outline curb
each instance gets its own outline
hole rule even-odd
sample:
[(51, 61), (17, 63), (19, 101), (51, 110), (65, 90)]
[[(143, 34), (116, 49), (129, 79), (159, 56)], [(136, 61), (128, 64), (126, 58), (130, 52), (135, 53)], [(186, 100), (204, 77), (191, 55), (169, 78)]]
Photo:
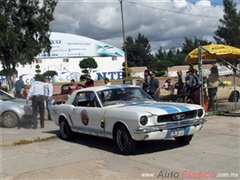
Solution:
[(27, 139), (23, 139), (16, 141), (10, 141), (2, 142), (0, 143), (0, 147), (14, 146), (23, 145), (34, 143), (39, 142), (45, 141), (57, 138), (59, 137), (56, 135), (50, 135), (48, 136), (39, 137), (35, 138)]

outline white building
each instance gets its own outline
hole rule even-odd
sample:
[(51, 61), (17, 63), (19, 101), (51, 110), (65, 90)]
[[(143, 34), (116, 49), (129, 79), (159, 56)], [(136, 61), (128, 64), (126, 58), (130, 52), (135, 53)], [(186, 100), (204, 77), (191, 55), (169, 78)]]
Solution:
[(87, 57), (92, 57), (97, 61), (98, 67), (92, 70), (91, 75), (93, 79), (102, 79), (107, 76), (110, 79), (121, 79), (122, 75), (122, 64), (124, 61), (124, 52), (121, 50), (112, 46), (96, 40), (81, 36), (71, 34), (61, 33), (52, 32), (50, 38), (52, 44), (52, 48), (49, 56), (42, 53), (37, 56), (35, 61), (30, 65), (19, 65), (17, 68), (18, 76), (23, 76), (24, 83), (30, 83), (35, 80), (33, 78), (35, 75), (36, 65), (38, 64), (41, 70), (41, 74), (49, 70), (55, 71), (58, 73), (56, 77), (54, 77), (53, 81), (58, 82), (67, 82), (74, 78), (78, 82), (80, 77), (82, 73), (82, 69), (80, 69), (79, 64), (80, 61)]

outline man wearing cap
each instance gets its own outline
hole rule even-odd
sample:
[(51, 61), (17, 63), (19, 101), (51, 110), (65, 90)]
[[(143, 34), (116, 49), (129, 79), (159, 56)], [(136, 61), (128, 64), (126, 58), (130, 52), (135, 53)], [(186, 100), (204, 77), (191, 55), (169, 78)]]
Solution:
[(44, 120), (52, 120), (51, 118), (50, 111), (50, 107), (52, 102), (53, 96), (53, 86), (51, 82), (50, 81), (50, 77), (45, 77), (44, 82), (45, 80), (46, 85), (45, 92), (46, 103), (46, 107), (48, 112), (48, 118)]
[(28, 105), (29, 99), (32, 95), (32, 99), (33, 115), (33, 127), (31, 128), (36, 129), (37, 127), (37, 120), (38, 110), (39, 108), (40, 120), (40, 124), (41, 128), (44, 128), (44, 94), (46, 85), (42, 80), (41, 76), (38, 73), (35, 77), (35, 82), (33, 82), (30, 89), (26, 99), (26, 102)]

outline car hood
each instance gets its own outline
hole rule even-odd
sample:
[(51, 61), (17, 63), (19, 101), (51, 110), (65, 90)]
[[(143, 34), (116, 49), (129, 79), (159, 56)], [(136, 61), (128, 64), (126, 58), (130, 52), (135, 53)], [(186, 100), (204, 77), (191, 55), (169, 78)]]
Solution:
[(129, 111), (142, 112), (146, 112), (154, 115), (163, 114), (172, 114), (176, 113), (189, 111), (198, 109), (202, 109), (202, 107), (198, 105), (191, 104), (175, 103), (156, 102), (131, 102), (123, 104), (119, 106), (118, 105), (119, 110)]

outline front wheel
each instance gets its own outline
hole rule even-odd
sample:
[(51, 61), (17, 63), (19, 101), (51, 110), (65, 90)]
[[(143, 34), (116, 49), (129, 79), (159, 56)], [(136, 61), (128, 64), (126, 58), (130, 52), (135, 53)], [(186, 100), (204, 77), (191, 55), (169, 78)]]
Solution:
[(16, 127), (18, 123), (18, 118), (16, 114), (12, 112), (5, 112), (2, 117), (3, 119), (2, 118), (3, 125), (4, 127), (11, 128)]
[(121, 154), (122, 154), (126, 155), (131, 153), (131, 152), (135, 151), (136, 147), (136, 141), (132, 139), (132, 138), (126, 127), (123, 125), (122, 125), (118, 127), (115, 134), (115, 138), (119, 151), (120, 149)]
[(182, 144), (189, 144), (189, 143), (191, 140), (193, 136), (194, 135), (188, 135), (186, 136), (174, 137), (177, 143)]
[(65, 120), (61, 120), (60, 123), (60, 135), (63, 140), (69, 140), (73, 138), (74, 137), (74, 133), (71, 129), (67, 121), (64, 119)]

